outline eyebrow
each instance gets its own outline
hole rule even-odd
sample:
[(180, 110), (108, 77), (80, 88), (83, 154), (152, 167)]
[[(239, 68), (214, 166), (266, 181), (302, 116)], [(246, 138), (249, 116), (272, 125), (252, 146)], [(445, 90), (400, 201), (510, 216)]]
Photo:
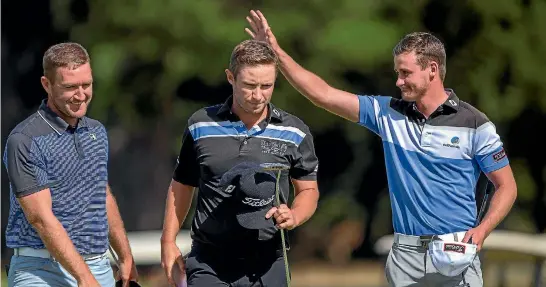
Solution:
[(93, 83), (93, 80), (89, 81), (88, 81), (77, 83), (60, 83), (61, 86), (68, 87), (83, 85), (89, 85)]

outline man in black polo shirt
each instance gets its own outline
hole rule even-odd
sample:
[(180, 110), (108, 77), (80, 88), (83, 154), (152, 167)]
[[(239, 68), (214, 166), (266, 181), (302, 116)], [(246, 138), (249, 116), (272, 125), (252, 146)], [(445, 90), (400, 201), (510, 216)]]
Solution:
[[(262, 232), (253, 232), (241, 226), (236, 219), (238, 206), (235, 202), (236, 184), (225, 186), (220, 184), (223, 176), (240, 163), (274, 163), (289, 166), (287, 171), (282, 172), (279, 182), (282, 205), (271, 209), (267, 216), (273, 215), (277, 228), (290, 230), (306, 222), (315, 211), (319, 195), (316, 179), (318, 164), (311, 135), (309, 129), (300, 119), (277, 108), (270, 102), (277, 74), (277, 57), (268, 45), (261, 41), (247, 40), (236, 46), (232, 54), (229, 67), (226, 71), (228, 81), (233, 86), (233, 93), (224, 104), (209, 107), (199, 110), (190, 117), (184, 133), (182, 146), (167, 198), (162, 240), (162, 265), (169, 280), (173, 284), (172, 272), (175, 261), (182, 273), (186, 273), (188, 286), (285, 286), (286, 282), (282, 254), (277, 251), (282, 248), (279, 232), (274, 232), (273, 237), (265, 241)], [(175, 243), (176, 236), (186, 216), (191, 204), (195, 187), (199, 187), (197, 207), (192, 226), (193, 249), (184, 263), (180, 252)], [(289, 177), (294, 185), (295, 197), (291, 207), (287, 206), (289, 194)], [(256, 205), (269, 204), (268, 200), (260, 200)], [(270, 188), (264, 188), (262, 192), (271, 192)]]

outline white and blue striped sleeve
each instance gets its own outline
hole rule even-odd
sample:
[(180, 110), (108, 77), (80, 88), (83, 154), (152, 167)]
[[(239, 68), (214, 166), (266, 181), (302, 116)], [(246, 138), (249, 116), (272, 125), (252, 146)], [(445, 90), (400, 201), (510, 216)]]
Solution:
[(390, 103), (390, 97), (380, 96), (372, 96), (358, 95), (359, 103), (359, 119), (358, 124), (359, 124), (369, 129), (375, 133), (381, 136), (382, 125), (380, 119), (381, 112), (385, 103)]
[(481, 170), (485, 173), (489, 173), (506, 166), (509, 162), (499, 135), (497, 134), (495, 126), (492, 122), (488, 121), (477, 128), (474, 140), (474, 156)]

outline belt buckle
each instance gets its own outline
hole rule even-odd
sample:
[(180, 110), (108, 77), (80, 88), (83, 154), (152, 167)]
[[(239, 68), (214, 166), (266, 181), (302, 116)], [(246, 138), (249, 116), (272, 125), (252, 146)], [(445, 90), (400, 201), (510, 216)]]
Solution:
[(426, 235), (424, 236), (419, 236), (420, 244), (421, 242), (421, 247), (426, 248), (428, 248), (428, 245), (432, 240), (434, 236), (432, 235)]

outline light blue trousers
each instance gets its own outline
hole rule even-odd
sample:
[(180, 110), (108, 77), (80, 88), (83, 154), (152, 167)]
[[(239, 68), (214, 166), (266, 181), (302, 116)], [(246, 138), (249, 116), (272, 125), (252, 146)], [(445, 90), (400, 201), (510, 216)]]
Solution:
[[(72, 275), (63, 268), (60, 263), (49, 258), (18, 256), (13, 255), (11, 259), (8, 277), (8, 287), (15, 287), (77, 287), (77, 282)], [(115, 282), (112, 269), (107, 255), (96, 258), (85, 260), (88, 265), (93, 275), (102, 287), (115, 287)]]

